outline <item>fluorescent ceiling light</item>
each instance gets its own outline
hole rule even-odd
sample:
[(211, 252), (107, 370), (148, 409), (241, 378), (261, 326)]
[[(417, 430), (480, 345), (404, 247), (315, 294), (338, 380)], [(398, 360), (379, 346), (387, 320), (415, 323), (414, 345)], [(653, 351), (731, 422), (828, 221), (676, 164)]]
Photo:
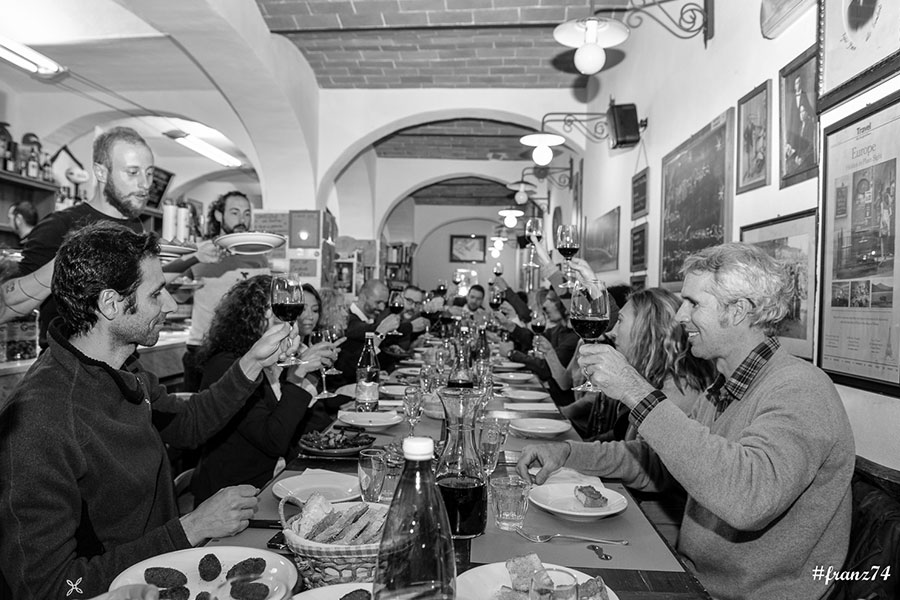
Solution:
[(165, 135), (178, 143), (211, 160), (225, 167), (235, 168), (243, 165), (240, 160), (199, 138), (182, 131), (176, 130), (165, 132)]
[(26, 46), (8, 38), (0, 35), (0, 58), (37, 77), (44, 78), (52, 78), (65, 72), (66, 68), (44, 55)]

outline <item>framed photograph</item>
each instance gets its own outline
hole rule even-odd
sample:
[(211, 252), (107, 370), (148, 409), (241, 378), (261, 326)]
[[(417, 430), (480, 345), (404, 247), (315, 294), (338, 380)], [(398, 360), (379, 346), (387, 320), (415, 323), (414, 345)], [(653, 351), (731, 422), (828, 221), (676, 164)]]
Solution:
[(900, 93), (895, 93), (827, 128), (824, 133), (822, 224), (823, 248), (821, 280), (818, 357), (819, 365), (839, 383), (896, 396), (900, 391), (900, 300), (897, 293), (897, 208), (896, 199), (900, 142)]
[(630, 285), (632, 293), (640, 291), (646, 288), (646, 275), (640, 275), (636, 276), (632, 276), (630, 279)]
[(649, 167), (646, 167), (632, 177), (632, 190), (631, 194), (632, 198), (631, 217), (634, 220), (647, 215), (649, 210), (648, 203), (648, 181)]
[(631, 229), (631, 272), (645, 271), (647, 267), (648, 239), (647, 240), (648, 225), (644, 223)]
[(733, 194), (734, 190), (732, 160), (734, 149), (734, 109), (730, 108), (663, 158), (662, 165), (662, 206), (660, 256), (660, 286), (679, 292), (683, 278), (680, 269), (686, 257), (704, 248), (730, 240)]
[(334, 261), (334, 288), (352, 296), (356, 296), (357, 292), (357, 261), (352, 259), (348, 260), (343, 260), (339, 259)]
[(811, 47), (797, 58), (780, 70), (780, 164), (781, 168), (780, 188), (784, 188), (816, 176), (818, 172), (816, 104), (816, 58), (815, 47)]
[(813, 359), (814, 318), (817, 235), (817, 209), (812, 209), (741, 227), (740, 233), (741, 241), (759, 246), (772, 256), (788, 265), (794, 282), (794, 293), (791, 299), (789, 314), (780, 325), (779, 338), (783, 347), (796, 356), (809, 360)]
[(768, 185), (770, 181), (770, 164), (771, 80), (767, 80), (738, 101), (737, 119), (739, 135), (737, 153), (737, 185), (736, 190), (737, 194)]
[(900, 37), (896, 34), (900, 26), (900, 3), (892, 0), (819, 0), (818, 34), (819, 70), (818, 76), (819, 110), (825, 110), (876, 84), (900, 68)]
[(620, 206), (597, 218), (588, 224), (586, 233), (582, 239), (582, 249), (584, 258), (595, 272), (609, 271), (618, 269), (619, 228), (620, 216)]
[(486, 236), (470, 234), (471, 235), (450, 235), (450, 257), (449, 262), (454, 263), (484, 263), (486, 255)]

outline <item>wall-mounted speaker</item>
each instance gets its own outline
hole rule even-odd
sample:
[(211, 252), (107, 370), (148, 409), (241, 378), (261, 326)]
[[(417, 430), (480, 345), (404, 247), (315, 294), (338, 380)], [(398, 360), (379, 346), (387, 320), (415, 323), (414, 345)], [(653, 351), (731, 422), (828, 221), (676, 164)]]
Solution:
[(640, 140), (640, 128), (636, 106), (635, 104), (610, 104), (607, 114), (607, 124), (609, 131), (609, 143), (611, 148), (622, 148), (631, 147), (637, 144)]

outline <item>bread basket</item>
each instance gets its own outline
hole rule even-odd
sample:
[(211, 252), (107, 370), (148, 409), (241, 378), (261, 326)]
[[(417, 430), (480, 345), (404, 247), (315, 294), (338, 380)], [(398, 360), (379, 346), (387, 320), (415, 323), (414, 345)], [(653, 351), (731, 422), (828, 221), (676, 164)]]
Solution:
[[(288, 501), (302, 507), (304, 502), (291, 496), (284, 496), (279, 505), (279, 514), (283, 528), (286, 543), (292, 552), (300, 575), (307, 589), (342, 583), (353, 583), (372, 582), (378, 554), (379, 543), (357, 545), (337, 544), (324, 544), (307, 540), (294, 533), (291, 524), (299, 515), (286, 519), (284, 513), (284, 506)], [(354, 506), (359, 502), (347, 502), (339, 506)]]

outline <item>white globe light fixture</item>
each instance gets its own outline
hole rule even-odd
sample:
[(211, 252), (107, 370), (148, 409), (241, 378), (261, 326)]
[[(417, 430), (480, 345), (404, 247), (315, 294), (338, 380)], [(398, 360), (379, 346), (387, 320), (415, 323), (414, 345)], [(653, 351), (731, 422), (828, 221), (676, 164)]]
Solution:
[(577, 70), (584, 75), (592, 75), (600, 71), (605, 64), (606, 56), (604, 49), (595, 43), (582, 45), (574, 54), (574, 63)]
[(534, 163), (540, 166), (546, 166), (553, 160), (553, 150), (548, 146), (543, 145), (535, 147), (532, 153), (532, 158)]
[(504, 226), (508, 228), (514, 228), (517, 224), (517, 218), (523, 216), (524, 212), (517, 208), (508, 208), (498, 211), (498, 214), (504, 218)]
[(583, 74), (591, 75), (600, 71), (605, 64), (606, 56), (604, 49), (623, 43), (628, 37), (631, 31), (622, 23), (614, 19), (592, 16), (586, 18), (564, 22), (554, 29), (554, 39), (560, 44), (577, 49), (574, 59), (576, 69)]
[(505, 217), (503, 222), (506, 227), (508, 228), (512, 228), (516, 227), (517, 223), (517, 217), (513, 216), (510, 215)]
[(521, 144), (534, 147), (532, 154), (533, 161), (540, 166), (548, 165), (553, 160), (553, 152), (551, 147), (561, 145), (566, 141), (564, 137), (559, 135), (541, 132), (524, 136), (519, 140)]

